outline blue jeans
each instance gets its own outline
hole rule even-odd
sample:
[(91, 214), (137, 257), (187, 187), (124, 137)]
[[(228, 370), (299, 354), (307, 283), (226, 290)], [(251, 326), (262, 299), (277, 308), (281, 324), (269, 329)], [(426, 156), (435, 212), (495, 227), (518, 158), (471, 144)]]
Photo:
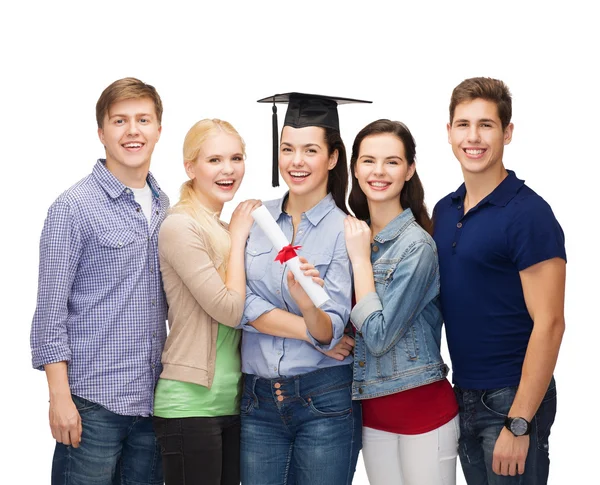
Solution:
[(80, 446), (76, 448), (59, 443), (56, 444), (52, 468), (52, 485), (163, 485), (163, 476), (160, 449), (154, 434), (151, 417), (127, 416), (118, 415), (97, 404), (73, 395), (73, 400), (81, 416), (83, 433)]
[(504, 426), (504, 421), (514, 400), (517, 390), (517, 386), (488, 390), (464, 390), (455, 385), (454, 389), (459, 406), (460, 425), (459, 454), (467, 485), (543, 485), (547, 483), (549, 471), (549, 436), (556, 412), (556, 391), (554, 378), (552, 378), (547, 392), (532, 422), (529, 448), (525, 464), (525, 471), (523, 475), (503, 476), (495, 474), (492, 469), (493, 450), (497, 439)]
[(342, 365), (287, 378), (265, 379), (252, 375), (245, 375), (241, 407), (242, 426), (241, 437), (241, 476), (243, 485), (351, 485), (362, 443), (362, 416), (360, 402), (351, 400), (352, 366)]

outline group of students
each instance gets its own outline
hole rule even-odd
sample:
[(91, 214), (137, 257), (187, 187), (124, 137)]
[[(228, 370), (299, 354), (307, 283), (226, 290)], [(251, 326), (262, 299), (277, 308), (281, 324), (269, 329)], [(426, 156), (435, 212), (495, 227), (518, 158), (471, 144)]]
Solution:
[[(98, 134), (106, 152), (88, 176), (63, 193), (50, 207), (41, 236), (38, 296), (31, 334), (33, 367), (46, 371), (50, 397), (49, 420), (56, 445), (52, 468), (53, 485), (163, 484), (252, 485), (350, 485), (361, 448), (370, 484), (454, 485), (458, 455), (468, 484), (546, 484), (549, 470), (548, 438), (557, 408), (553, 374), (564, 329), (565, 250), (563, 233), (548, 204), (503, 164), (503, 150), (512, 138), (511, 95), (504, 82), (486, 77), (463, 80), (452, 92), (447, 138), (463, 172), (464, 184), (437, 203), (430, 219), (416, 167), (416, 143), (406, 124), (383, 119), (367, 124), (354, 139), (349, 167), (339, 125), (337, 105), (358, 100), (294, 93), (266, 98), (261, 102), (289, 103), (280, 140), (274, 127), (273, 185), (279, 172), (288, 188), (283, 198), (271, 201), (247, 200), (237, 206), (228, 225), (219, 218), (225, 203), (232, 200), (245, 177), (245, 142), (229, 122), (207, 118), (193, 125), (184, 139), (183, 158), (187, 180), (174, 207), (149, 172), (151, 156), (161, 131), (162, 102), (155, 88), (132, 77), (108, 85), (96, 103)], [(317, 308), (265, 233), (255, 224), (251, 213), (263, 203), (300, 257), (302, 272), (324, 288), (330, 299)], [(440, 351), (443, 322), (452, 363), (453, 387)]]

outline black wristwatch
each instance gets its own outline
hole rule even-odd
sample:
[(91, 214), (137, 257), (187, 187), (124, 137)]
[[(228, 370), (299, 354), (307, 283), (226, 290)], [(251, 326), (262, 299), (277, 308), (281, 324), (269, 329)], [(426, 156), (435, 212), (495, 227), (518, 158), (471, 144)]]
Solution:
[(520, 436), (529, 435), (531, 431), (531, 423), (525, 419), (521, 417), (507, 417), (505, 420), (505, 427), (513, 433), (513, 435), (518, 437)]

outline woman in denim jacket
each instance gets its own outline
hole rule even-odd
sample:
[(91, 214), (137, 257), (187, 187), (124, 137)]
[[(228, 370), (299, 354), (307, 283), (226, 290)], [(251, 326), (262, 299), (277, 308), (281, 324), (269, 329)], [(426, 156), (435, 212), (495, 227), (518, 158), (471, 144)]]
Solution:
[(424, 202), (424, 192), (415, 167), (415, 141), (405, 124), (379, 119), (362, 129), (354, 141), (351, 160), (352, 186), (349, 203), (357, 218), (348, 216), (345, 221), (345, 236), (348, 252), (353, 266), (356, 304), (351, 312), (351, 319), (356, 329), (353, 398), (363, 403), (363, 454), (367, 474), (372, 485), (443, 485), (455, 483), (458, 431), (457, 404), (450, 384), (446, 377), (448, 370), (440, 355), (442, 320), (439, 305), (439, 275), (436, 246), (430, 235), (431, 223)]

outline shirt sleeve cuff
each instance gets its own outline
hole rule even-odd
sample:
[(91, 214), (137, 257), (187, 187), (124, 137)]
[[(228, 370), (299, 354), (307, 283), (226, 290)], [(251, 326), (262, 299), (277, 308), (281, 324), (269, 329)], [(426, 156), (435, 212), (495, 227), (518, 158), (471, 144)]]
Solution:
[(277, 307), (266, 301), (262, 299), (258, 298), (248, 305), (246, 307), (241, 321), (237, 328), (247, 331), (255, 333), (261, 333), (249, 324), (257, 319), (261, 316), (277, 308)]
[(340, 341), (343, 336), (344, 332), (344, 324), (339, 316), (329, 314), (332, 321), (332, 329), (333, 335), (330, 343), (326, 344), (322, 344), (315, 339), (311, 334), (307, 328), (306, 334), (310, 341), (314, 347), (319, 349), (325, 351), (331, 350)]
[(370, 292), (361, 299), (354, 307), (351, 313), (351, 320), (355, 328), (360, 331), (367, 318), (374, 312), (384, 310), (380, 299), (376, 292)]
[(69, 362), (71, 358), (71, 352), (69, 348), (62, 345), (58, 346), (54, 345), (46, 345), (35, 349), (32, 353), (32, 367), (39, 370), (44, 370), (44, 366), (47, 364), (61, 362), (65, 361)]

